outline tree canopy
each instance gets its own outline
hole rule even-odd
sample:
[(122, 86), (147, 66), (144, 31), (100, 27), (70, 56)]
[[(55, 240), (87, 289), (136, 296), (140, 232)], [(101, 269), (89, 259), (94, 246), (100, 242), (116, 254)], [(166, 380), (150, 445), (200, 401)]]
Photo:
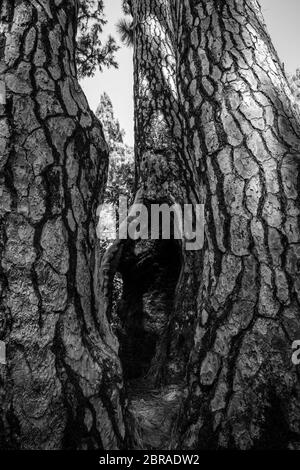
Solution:
[(78, 74), (79, 78), (88, 77), (93, 76), (98, 68), (102, 71), (104, 67), (118, 67), (117, 63), (115, 59), (115, 54), (119, 48), (115, 40), (110, 34), (104, 42), (102, 38), (103, 29), (107, 22), (104, 12), (104, 4), (103, 0), (80, 0), (79, 4), (78, 23), (77, 46), (77, 60)]

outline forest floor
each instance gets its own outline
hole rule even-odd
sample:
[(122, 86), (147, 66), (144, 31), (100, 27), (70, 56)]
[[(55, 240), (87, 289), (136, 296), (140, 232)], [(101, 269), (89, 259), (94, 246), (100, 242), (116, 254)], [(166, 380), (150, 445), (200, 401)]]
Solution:
[(140, 380), (133, 380), (128, 384), (129, 400), (128, 410), (134, 422), (135, 430), (135, 440), (134, 445), (136, 449), (159, 450), (167, 450), (172, 448), (172, 443), (175, 437), (177, 425), (184, 394), (181, 388), (176, 385), (170, 385), (159, 388), (155, 388), (145, 379)]

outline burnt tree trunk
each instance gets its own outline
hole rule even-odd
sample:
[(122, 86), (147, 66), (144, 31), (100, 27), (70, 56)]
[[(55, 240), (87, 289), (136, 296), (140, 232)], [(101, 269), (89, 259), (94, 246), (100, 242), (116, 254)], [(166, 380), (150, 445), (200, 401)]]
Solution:
[(98, 304), (101, 300), (101, 293), (94, 292), (97, 281), (94, 276), (96, 243), (95, 218), (97, 206), (101, 201), (106, 178), (108, 153), (100, 124), (90, 111), (86, 99), (77, 82), (74, 54), (77, 19), (77, 0), (10, 1), (0, 0), (1, 61), (0, 66), (0, 144), (1, 148), (0, 161), (0, 255), (0, 340), (6, 344), (6, 365), (0, 365), (0, 447), (29, 449), (92, 448), (118, 449), (124, 438), (124, 427), (120, 403), (120, 390), (122, 386), (122, 374), (116, 348), (106, 319), (98, 314)]

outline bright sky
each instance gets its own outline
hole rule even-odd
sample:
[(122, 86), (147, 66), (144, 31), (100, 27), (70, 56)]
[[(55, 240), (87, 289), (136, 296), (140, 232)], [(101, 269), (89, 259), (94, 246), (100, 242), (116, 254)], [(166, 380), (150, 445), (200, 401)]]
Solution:
[[(100, 96), (105, 90), (112, 100), (116, 116), (119, 120), (122, 128), (127, 132), (125, 139), (128, 144), (133, 145), (133, 82), (132, 49), (122, 46), (117, 55), (117, 60), (119, 64), (119, 70), (112, 69), (106, 70), (102, 73), (98, 73), (92, 78), (83, 80), (81, 84), (90, 104), (91, 108), (95, 111), (99, 102)], [(275, 46), (281, 59), (285, 64), (286, 71), (290, 73), (295, 71), (297, 67), (300, 67), (300, 54), (299, 50), (300, 40), (300, 0), (260, 0), (267, 25)], [(121, 6), (121, 0), (104, 0), (105, 8), (108, 24), (105, 31), (113, 35), (120, 43), (115, 26), (119, 19), (123, 16)]]

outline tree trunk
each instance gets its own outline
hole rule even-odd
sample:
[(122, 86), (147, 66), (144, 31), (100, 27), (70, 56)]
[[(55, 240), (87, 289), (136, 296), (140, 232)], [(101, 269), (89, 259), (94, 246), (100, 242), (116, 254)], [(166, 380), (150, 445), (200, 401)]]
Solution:
[[(136, 447), (200, 449), (207, 448), (296, 448), (300, 446), (300, 401), (299, 374), (291, 359), (293, 341), (300, 336), (299, 231), (299, 158), (300, 142), (299, 113), (292, 104), (289, 86), (264, 24), (257, 1), (229, 0), (225, 2), (199, 0), (176, 2), (158, 1), (131, 2), (135, 29), (135, 81), (137, 168), (139, 197), (145, 204), (175, 201), (179, 203), (204, 203), (206, 222), (204, 248), (200, 251), (187, 251), (183, 242), (179, 257), (177, 244), (151, 241), (126, 242), (119, 269), (123, 275), (124, 289), (120, 312), (126, 334), (121, 339), (121, 360), (128, 370), (125, 380), (135, 388), (129, 407), (131, 433)], [(134, 337), (144, 346), (134, 358), (130, 352), (137, 348)], [(172, 394), (171, 411), (165, 404)], [(168, 424), (158, 431), (163, 421)]]
[[(291, 360), (293, 343), (300, 331), (299, 250), (299, 160), (300, 138), (299, 114), (292, 105), (290, 90), (280, 63), (266, 31), (259, 4), (255, 1), (241, 0), (237, 2), (184, 2), (180, 43), (190, 48), (190, 54), (183, 57), (180, 71), (190, 85), (185, 93), (193, 98), (198, 90), (201, 94), (201, 103), (197, 111), (202, 119), (193, 125), (194, 141), (200, 145), (203, 179), (205, 185), (206, 239), (202, 255), (203, 265), (197, 303), (198, 307), (194, 328), (194, 341), (188, 369), (189, 394), (185, 411), (185, 430), (183, 446), (189, 448), (215, 446), (240, 448), (265, 447), (281, 448), (300, 445), (300, 402), (299, 375)], [(192, 67), (197, 58), (199, 62), (198, 68)], [(196, 18), (201, 20), (196, 28)]]
[[(174, 298), (179, 277), (185, 275), (182, 271), (182, 257), (186, 257), (181, 243), (173, 237), (169, 240), (124, 240), (118, 268), (123, 278), (123, 295), (119, 310), (122, 328), (118, 335), (120, 343), (120, 354), (129, 401), (128, 410), (128, 422), (130, 446), (139, 449), (167, 449), (175, 439), (176, 422), (184, 393), (182, 370), (177, 370), (175, 364), (169, 364), (169, 328), (174, 322)], [(195, 183), (190, 181), (193, 176), (186, 162), (181, 140), (183, 133), (177, 94), (175, 16), (168, 2), (146, 0), (142, 2), (132, 2), (135, 29), (134, 48), (135, 142), (136, 149), (137, 201), (149, 208), (154, 204), (185, 204)]]
[(74, 55), (77, 14), (77, 0), (42, 0), (22, 1), (0, 0), (1, 25), (0, 72), (1, 144), (0, 167), (1, 188), (0, 225), (0, 250), (1, 256), (0, 279), (0, 340), (6, 344), (6, 365), (0, 365), (0, 447), (29, 449), (93, 448), (118, 449), (124, 440), (124, 427), (120, 401), (122, 378), (120, 364), (107, 320), (97, 312), (102, 293), (95, 292), (95, 254), (97, 250), (95, 226), (97, 206), (102, 200), (107, 171), (108, 153), (100, 124), (90, 111), (85, 97), (77, 83)]

